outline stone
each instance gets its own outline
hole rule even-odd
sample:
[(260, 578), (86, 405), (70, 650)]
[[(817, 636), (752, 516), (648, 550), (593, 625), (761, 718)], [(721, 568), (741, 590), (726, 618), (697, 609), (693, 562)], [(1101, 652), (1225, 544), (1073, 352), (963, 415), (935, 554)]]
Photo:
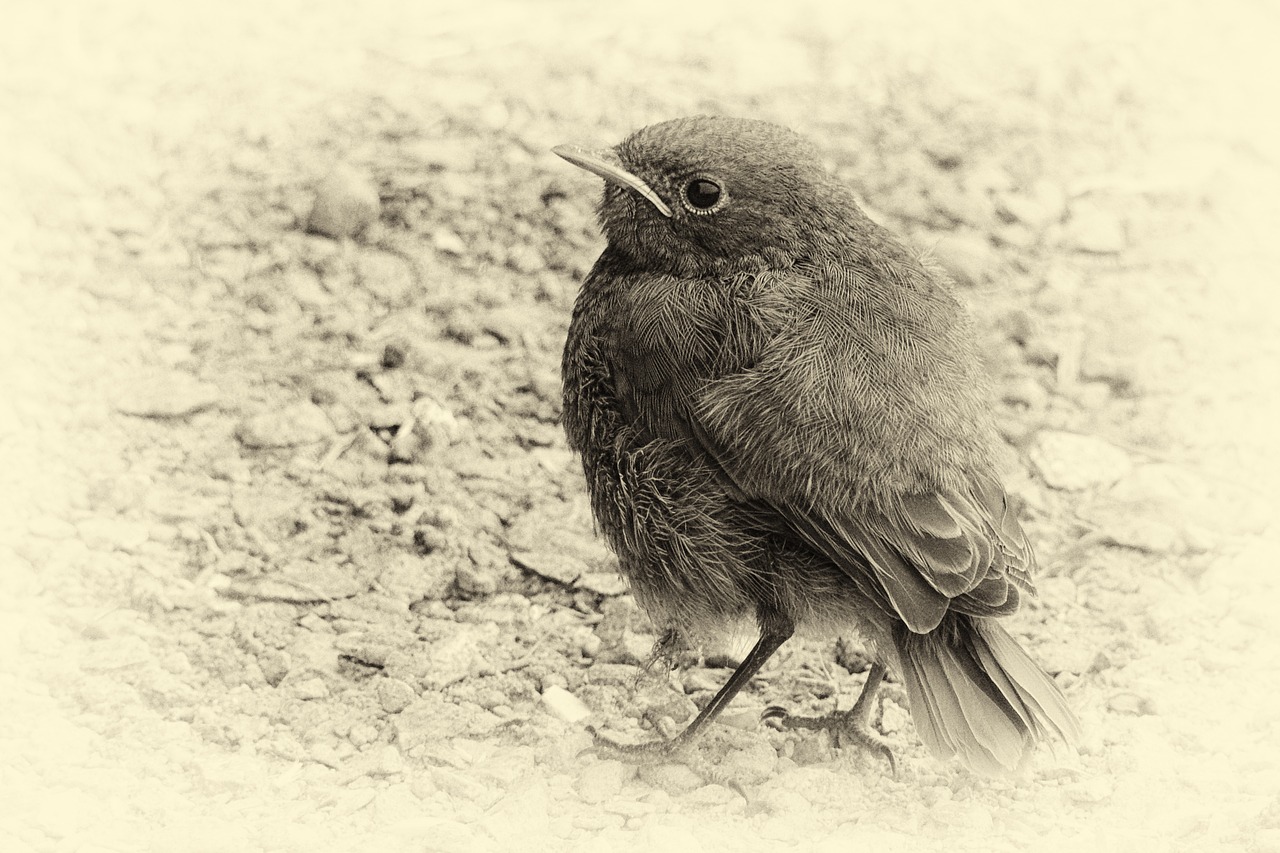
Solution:
[(954, 279), (959, 286), (975, 287), (984, 283), (996, 265), (995, 251), (986, 236), (978, 233), (957, 232), (940, 236), (932, 247), (931, 254)]
[(404, 681), (396, 678), (388, 677), (379, 681), (377, 688), (377, 694), (379, 703), (385, 712), (392, 713), (399, 713), (412, 704), (417, 699), (417, 694), (413, 687)]
[(1073, 207), (1068, 221), (1062, 231), (1061, 242), (1064, 248), (1084, 253), (1099, 254), (1118, 254), (1126, 248), (1128, 243), (1124, 220), (1113, 211), (1093, 206), (1078, 205)]
[(442, 253), (460, 257), (467, 253), (467, 245), (455, 231), (441, 228), (434, 231), (431, 236), (431, 242), (433, 247)]
[(1132, 461), (1127, 453), (1107, 442), (1092, 436), (1058, 431), (1045, 430), (1037, 434), (1030, 449), (1030, 458), (1046, 484), (1053, 488), (1068, 491), (1077, 491), (1113, 485), (1127, 474), (1132, 467)]
[(637, 769), (635, 765), (627, 764), (614, 760), (604, 760), (585, 766), (574, 783), (574, 788), (585, 802), (595, 805), (611, 799), (620, 793), (624, 784), (636, 775)]
[(236, 428), (236, 435), (242, 444), (253, 449), (284, 448), (315, 443), (333, 436), (333, 427), (322, 409), (310, 402), (301, 402), (251, 416), (242, 421)]
[(340, 164), (316, 185), (313, 204), (307, 222), (307, 230), (333, 238), (347, 238), (356, 236), (377, 220), (380, 213), (381, 203), (377, 189), (370, 175), (364, 170)]
[(131, 382), (118, 390), (116, 396), (116, 409), (122, 413), (139, 417), (162, 419), (185, 417), (212, 407), (220, 400), (220, 394), (217, 387), (199, 380), (189, 374), (179, 371), (153, 371), (134, 378)]
[(574, 724), (583, 720), (590, 716), (592, 712), (588, 706), (579, 698), (560, 686), (549, 684), (543, 688), (541, 699), (543, 704), (551, 714), (567, 723)]
[(351, 575), (340, 566), (308, 560), (298, 560), (287, 564), (275, 572), (261, 576), (232, 580), (226, 594), (236, 597), (303, 603), (319, 602), (352, 597), (367, 590), (367, 584)]

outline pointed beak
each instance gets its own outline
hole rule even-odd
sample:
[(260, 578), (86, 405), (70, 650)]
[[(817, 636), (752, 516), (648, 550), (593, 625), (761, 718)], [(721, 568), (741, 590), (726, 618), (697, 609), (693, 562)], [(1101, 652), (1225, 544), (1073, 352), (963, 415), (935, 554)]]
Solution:
[(612, 149), (590, 150), (577, 145), (558, 145), (551, 150), (569, 162), (595, 174), (616, 185), (634, 190), (646, 199), (664, 216), (670, 218), (673, 212), (664, 201), (640, 178), (624, 169), (621, 162)]

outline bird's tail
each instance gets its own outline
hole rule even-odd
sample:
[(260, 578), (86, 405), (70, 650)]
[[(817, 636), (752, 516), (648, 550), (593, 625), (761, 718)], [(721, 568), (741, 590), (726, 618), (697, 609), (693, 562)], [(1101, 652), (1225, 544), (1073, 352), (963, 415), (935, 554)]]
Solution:
[(894, 634), (912, 717), (919, 736), (935, 755), (944, 760), (957, 756), (974, 771), (994, 776), (1018, 768), (1037, 741), (1056, 737), (1074, 746), (1080, 735), (1079, 723), (1056, 684), (995, 620), (956, 615), (928, 634), (915, 634), (902, 625)]

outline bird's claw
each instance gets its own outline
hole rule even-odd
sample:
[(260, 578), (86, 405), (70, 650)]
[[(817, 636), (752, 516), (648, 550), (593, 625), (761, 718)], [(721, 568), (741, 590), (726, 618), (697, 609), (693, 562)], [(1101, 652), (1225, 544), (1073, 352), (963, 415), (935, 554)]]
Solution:
[(854, 718), (850, 712), (839, 712), (823, 717), (794, 716), (781, 706), (773, 705), (766, 708), (761, 715), (762, 722), (774, 723), (776, 728), (783, 730), (827, 730), (833, 733), (839, 746), (843, 746), (846, 739), (851, 740), (863, 749), (881, 756), (888, 762), (893, 778), (898, 778), (896, 757), (889, 745), (877, 734), (873, 732), (865, 721)]

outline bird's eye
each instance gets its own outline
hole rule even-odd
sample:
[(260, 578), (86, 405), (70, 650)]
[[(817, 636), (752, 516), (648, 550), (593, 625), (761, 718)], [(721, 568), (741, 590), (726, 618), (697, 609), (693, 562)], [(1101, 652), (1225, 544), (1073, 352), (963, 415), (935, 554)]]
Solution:
[(703, 178), (696, 178), (688, 183), (684, 190), (685, 197), (690, 207), (697, 211), (706, 211), (716, 206), (722, 197), (722, 190), (719, 184), (709, 179)]

